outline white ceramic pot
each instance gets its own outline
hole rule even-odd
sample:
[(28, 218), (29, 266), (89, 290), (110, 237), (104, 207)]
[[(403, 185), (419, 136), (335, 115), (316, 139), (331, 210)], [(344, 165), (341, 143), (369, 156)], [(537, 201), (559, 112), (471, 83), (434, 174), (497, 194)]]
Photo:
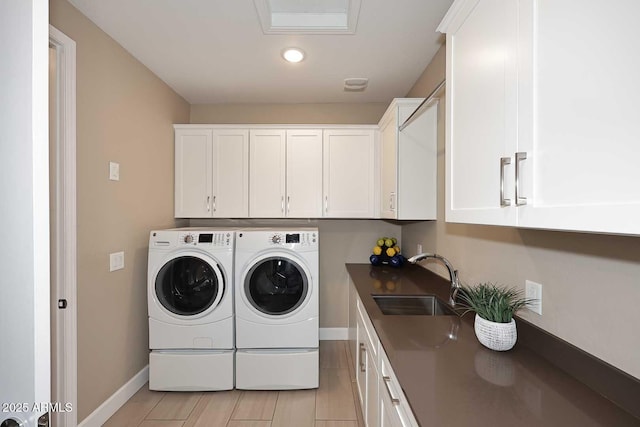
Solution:
[(496, 323), (485, 319), (476, 314), (475, 318), (474, 327), (476, 335), (481, 344), (490, 349), (498, 351), (503, 351), (510, 350), (515, 344), (517, 340), (517, 333), (515, 320), (513, 318), (510, 323)]

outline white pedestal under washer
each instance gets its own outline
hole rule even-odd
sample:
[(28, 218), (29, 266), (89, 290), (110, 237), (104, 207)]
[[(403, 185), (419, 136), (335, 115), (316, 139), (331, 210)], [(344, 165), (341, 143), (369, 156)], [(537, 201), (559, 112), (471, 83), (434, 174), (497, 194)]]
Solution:
[(238, 231), (236, 239), (235, 270), (236, 372), (236, 387), (242, 389), (298, 389), (318, 387), (319, 369), (318, 347), (319, 341), (319, 238), (317, 228), (300, 228), (296, 229), (246, 229)]
[(235, 234), (234, 230), (222, 229), (184, 228), (154, 231), (150, 233), (147, 288), (148, 294), (150, 369), (149, 387), (153, 390), (231, 390), (234, 385), (233, 265)]

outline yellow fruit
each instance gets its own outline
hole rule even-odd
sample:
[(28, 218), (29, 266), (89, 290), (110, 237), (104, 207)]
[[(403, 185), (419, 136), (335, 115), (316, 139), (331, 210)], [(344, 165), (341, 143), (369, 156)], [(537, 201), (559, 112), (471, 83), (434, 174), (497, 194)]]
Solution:
[(376, 241), (377, 245), (377, 246), (381, 247), (384, 246), (385, 241), (384, 239), (380, 239)]
[(386, 249), (386, 255), (390, 257), (392, 257), (396, 254), (395, 249), (390, 247)]
[(394, 237), (395, 238), (391, 238), (393, 242), (394, 245), (398, 244), (397, 243), (397, 239)]
[(393, 247), (394, 244), (392, 240), (388, 238), (388, 239), (385, 240), (385, 246), (389, 247)]
[(401, 252), (400, 247), (396, 245), (395, 247), (394, 245), (394, 251), (395, 249), (397, 255), (398, 254)]
[(375, 246), (373, 249), (373, 254), (376, 255), (381, 255), (382, 251), (382, 248), (379, 246)]

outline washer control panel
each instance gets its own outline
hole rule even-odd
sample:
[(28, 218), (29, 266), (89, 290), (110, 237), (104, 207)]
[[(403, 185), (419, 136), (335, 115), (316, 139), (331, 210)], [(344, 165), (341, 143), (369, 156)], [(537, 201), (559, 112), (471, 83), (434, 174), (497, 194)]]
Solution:
[(179, 235), (178, 242), (182, 245), (189, 245), (194, 246), (203, 245), (219, 247), (232, 247), (232, 236), (231, 232), (184, 232)]

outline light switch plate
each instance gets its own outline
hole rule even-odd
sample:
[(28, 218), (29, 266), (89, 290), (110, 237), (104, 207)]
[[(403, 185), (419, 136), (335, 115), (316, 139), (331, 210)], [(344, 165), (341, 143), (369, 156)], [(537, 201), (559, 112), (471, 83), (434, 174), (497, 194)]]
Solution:
[(528, 299), (535, 299), (536, 301), (527, 305), (527, 308), (537, 314), (542, 315), (542, 285), (538, 283), (529, 280), (525, 280), (525, 297)]
[(117, 270), (124, 269), (124, 251), (120, 251), (122, 252), (111, 253), (110, 256), (110, 272), (116, 271)]
[(119, 181), (119, 163), (113, 162), (109, 162), (109, 179), (113, 181)]

